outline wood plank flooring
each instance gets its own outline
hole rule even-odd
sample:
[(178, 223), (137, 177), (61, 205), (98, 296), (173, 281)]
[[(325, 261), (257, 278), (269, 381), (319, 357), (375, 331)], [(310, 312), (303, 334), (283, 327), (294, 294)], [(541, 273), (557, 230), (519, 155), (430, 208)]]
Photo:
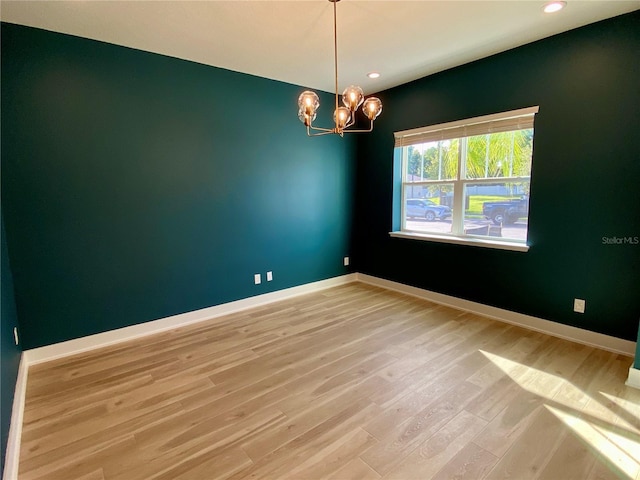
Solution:
[(640, 391), (624, 386), (631, 359), (367, 285), (353, 283), (34, 367), (29, 370), (18, 479), (90, 480), (337, 479), (474, 479), (640, 479)]

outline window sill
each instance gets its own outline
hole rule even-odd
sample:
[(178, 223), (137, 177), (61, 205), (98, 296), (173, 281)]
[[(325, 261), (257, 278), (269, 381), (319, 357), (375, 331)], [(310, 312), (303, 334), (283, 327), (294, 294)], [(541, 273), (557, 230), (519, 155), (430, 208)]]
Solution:
[(392, 237), (413, 239), (416, 240), (455, 244), (488, 248), (525, 252), (529, 251), (529, 246), (522, 243), (503, 241), (490, 240), (472, 237), (459, 237), (447, 235), (428, 234), (412, 232), (395, 231), (388, 234)]

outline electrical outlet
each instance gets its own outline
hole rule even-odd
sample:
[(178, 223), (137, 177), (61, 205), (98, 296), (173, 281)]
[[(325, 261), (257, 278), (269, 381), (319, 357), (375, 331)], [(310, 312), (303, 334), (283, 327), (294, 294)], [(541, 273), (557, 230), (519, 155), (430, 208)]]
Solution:
[(272, 281), (273, 279), (273, 275), (272, 271), (268, 271), (266, 274), (266, 277), (267, 281)]
[(346, 256), (343, 261), (344, 266), (349, 266), (349, 258), (350, 257)]
[(14, 327), (13, 330), (15, 344), (18, 345), (19, 343), (18, 332), (17, 327)]
[(574, 299), (574, 312), (581, 313), (585, 313), (586, 301), (587, 300), (575, 298), (577, 299)]
[(256, 285), (261, 284), (261, 274), (255, 274), (254, 277), (254, 282)]

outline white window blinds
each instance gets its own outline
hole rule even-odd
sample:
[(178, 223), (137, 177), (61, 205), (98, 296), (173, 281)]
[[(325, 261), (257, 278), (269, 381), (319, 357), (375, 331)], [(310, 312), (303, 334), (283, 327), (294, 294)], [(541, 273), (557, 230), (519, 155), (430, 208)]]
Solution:
[(425, 143), (435, 141), (515, 130), (533, 128), (534, 116), (539, 110), (538, 106), (526, 108), (468, 119), (430, 126), (412, 129), (394, 133), (395, 139), (395, 147), (400, 147)]

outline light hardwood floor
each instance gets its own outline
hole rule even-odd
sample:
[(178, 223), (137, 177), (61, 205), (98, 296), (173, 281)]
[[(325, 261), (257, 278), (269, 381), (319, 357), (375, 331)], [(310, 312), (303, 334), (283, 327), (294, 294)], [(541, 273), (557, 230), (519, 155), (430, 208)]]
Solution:
[(631, 359), (359, 283), (354, 283), (31, 368), (28, 379), (19, 478), (64, 480), (139, 479), (385, 479), (640, 479), (640, 391), (624, 386)]

